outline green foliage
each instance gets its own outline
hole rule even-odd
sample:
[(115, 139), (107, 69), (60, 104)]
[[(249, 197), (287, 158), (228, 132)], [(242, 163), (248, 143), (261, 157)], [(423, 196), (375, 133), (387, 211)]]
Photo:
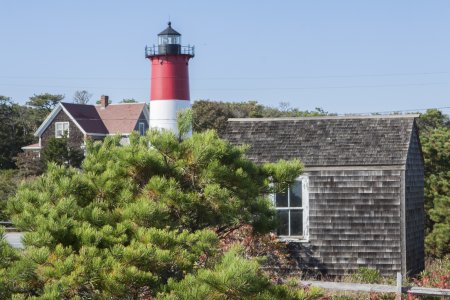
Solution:
[[(81, 298), (86, 299), (130, 299), (147, 298), (163, 291), (170, 292), (167, 282), (175, 283), (203, 268), (212, 269), (217, 260), (218, 232), (242, 223), (254, 224), (254, 231), (264, 232), (273, 228), (258, 225), (263, 220), (274, 220), (275, 214), (265, 194), (272, 189), (269, 177), (282, 184), (293, 180), (303, 170), (300, 162), (282, 163), (289, 170), (282, 172), (276, 164), (269, 166), (256, 166), (244, 157), (244, 149), (235, 147), (220, 139), (214, 131), (206, 131), (180, 141), (172, 132), (151, 130), (144, 138), (135, 133), (130, 136), (130, 146), (119, 146), (120, 137), (107, 137), (103, 143), (88, 142), (87, 156), (79, 170), (50, 162), (47, 172), (35, 180), (23, 183), (8, 203), (8, 209), (16, 226), (26, 233), (23, 240), (26, 247), (18, 259), (8, 269), (14, 281), (12, 293), (17, 297), (35, 295), (45, 299)], [(265, 287), (268, 279), (252, 278), (259, 287)], [(271, 293), (287, 293), (283, 287), (270, 287)], [(251, 262), (252, 270), (256, 270), (256, 262)], [(240, 283), (236, 282), (232, 287), (238, 289)]]
[(14, 194), (17, 188), (18, 183), (19, 179), (17, 170), (0, 170), (0, 221), (4, 221), (8, 220), (8, 218), (5, 211), (7, 199)]
[(51, 111), (58, 103), (64, 99), (64, 95), (57, 94), (57, 95), (53, 94), (45, 93), (37, 95), (35, 93), (33, 96), (28, 99), (30, 100), (26, 102), (26, 104), (32, 107), (47, 113)]
[(420, 137), (425, 165), (425, 207), (427, 215), (427, 221), (426, 250), (428, 254), (437, 257), (442, 257), (450, 253), (450, 122), (448, 117), (437, 110), (429, 110), (421, 116), (418, 122), (420, 131)]
[(350, 275), (350, 278), (351, 282), (358, 283), (369, 283), (367, 284), (381, 283), (382, 279), (382, 277), (380, 273), (377, 269), (364, 267), (360, 267), (356, 272)]
[(433, 288), (450, 289), (450, 257), (447, 256), (441, 259), (436, 259), (428, 263), (427, 264), (425, 270), (419, 274), (418, 278), (413, 280), (413, 284), (420, 286)]
[(178, 136), (179, 140), (180, 140), (188, 135), (191, 130), (192, 118), (192, 109), (188, 109), (177, 112), (177, 120)]
[(284, 285), (273, 285), (262, 272), (258, 264), (254, 259), (250, 260), (242, 257), (242, 249), (234, 247), (223, 256), (220, 262), (211, 269), (200, 269), (195, 273), (187, 275), (184, 279), (178, 282), (172, 279), (169, 280), (168, 285), (169, 292), (160, 294), (156, 299), (171, 300), (196, 300), (209, 299), (213, 300), (226, 299), (287, 299), (316, 299), (323, 294), (320, 289), (312, 289), (308, 292)]
[(32, 127), (29, 123), (29, 110), (26, 108), (12, 102), (12, 100), (8, 97), (0, 96), (0, 169), (7, 169), (15, 167), (14, 158), (17, 154), (21, 152), (21, 147), (32, 142)]
[(238, 102), (220, 102), (205, 100), (201, 100), (199, 101), (195, 101), (192, 106), (193, 114), (193, 130), (199, 132), (208, 129), (215, 129), (220, 132), (224, 129), (228, 118), (242, 118), (281, 117), (296, 117), (319, 116), (330, 115), (318, 107), (315, 111), (301, 111), (296, 108), (290, 108), (288, 103), (282, 103), (280, 109), (264, 106), (256, 102), (258, 101)]
[(18, 173), (20, 177), (24, 178), (28, 178), (40, 175), (44, 172), (45, 167), (42, 161), (39, 156), (35, 153), (31, 151), (26, 151), (18, 154), (15, 158), (15, 163), (18, 169)]
[(46, 145), (41, 154), (42, 163), (46, 166), (49, 162), (53, 162), (59, 165), (66, 165), (75, 167), (79, 167), (84, 157), (83, 151), (80, 149), (69, 145), (67, 137), (63, 136), (65, 137), (57, 138), (53, 137), (48, 140)]
[(4, 234), (5, 232), (3, 227), (0, 227), (0, 299), (8, 299), (11, 295), (12, 287), (13, 283), (13, 279), (11, 276), (10, 268), (14, 262), (18, 259), (18, 255), (15, 250), (11, 247), (9, 245), (4, 238)]

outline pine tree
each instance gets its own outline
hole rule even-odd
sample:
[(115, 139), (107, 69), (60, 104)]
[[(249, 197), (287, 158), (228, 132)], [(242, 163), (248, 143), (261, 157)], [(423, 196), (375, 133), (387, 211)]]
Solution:
[(303, 168), (299, 161), (281, 162), (258, 166), (245, 159), (245, 147), (236, 147), (219, 138), (214, 131), (195, 133), (189, 138), (182, 140), (169, 131), (150, 131), (146, 137), (130, 135), (130, 146), (120, 146), (120, 137), (109, 137), (101, 143), (89, 142), (86, 157), (80, 169), (50, 163), (46, 172), (34, 181), (24, 183), (7, 205), (14, 224), (25, 233), (24, 239), (25, 249), (20, 254), (20, 258), (7, 267), (15, 282), (11, 285), (13, 293), (24, 296), (36, 295), (44, 299), (86, 298), (97, 299), (145, 299), (172, 288), (166, 283), (179, 281), (200, 268), (213, 268), (218, 254), (218, 234), (241, 224), (250, 223), (256, 232), (268, 232), (275, 225), (275, 215), (266, 194), (282, 188), (297, 177)]

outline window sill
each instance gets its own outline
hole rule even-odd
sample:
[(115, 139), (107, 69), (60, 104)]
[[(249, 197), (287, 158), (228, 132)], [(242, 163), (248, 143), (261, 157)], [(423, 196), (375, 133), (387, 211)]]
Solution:
[(278, 236), (279, 240), (283, 242), (292, 242), (303, 243), (307, 243), (309, 242), (309, 238), (305, 238), (302, 236)]

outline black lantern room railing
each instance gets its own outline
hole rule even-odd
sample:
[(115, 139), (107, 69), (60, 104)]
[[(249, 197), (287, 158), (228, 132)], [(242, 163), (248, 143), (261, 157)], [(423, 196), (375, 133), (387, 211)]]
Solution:
[(163, 55), (188, 55), (192, 57), (194, 57), (195, 53), (194, 52), (194, 46), (182, 46), (178, 44), (165, 44), (161, 45), (145, 46), (145, 56), (146, 58), (154, 56)]

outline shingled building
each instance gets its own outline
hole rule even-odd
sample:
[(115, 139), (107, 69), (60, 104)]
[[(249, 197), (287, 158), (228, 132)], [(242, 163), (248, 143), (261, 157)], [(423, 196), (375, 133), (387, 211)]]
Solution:
[(84, 149), (85, 145), (86, 139), (101, 140), (110, 135), (118, 135), (122, 137), (121, 142), (127, 144), (129, 135), (134, 131), (138, 131), (143, 136), (149, 127), (149, 120), (148, 105), (144, 103), (127, 103), (109, 104), (109, 96), (101, 96), (99, 105), (78, 104), (59, 102), (36, 131), (35, 136), (39, 139), (37, 143), (23, 147), (22, 149), (29, 152), (33, 152), (39, 155), (40, 151), (44, 149), (50, 139), (55, 138), (67, 137), (68, 143), (71, 147)]
[(256, 119), (230, 119), (222, 136), (234, 144), (247, 144), (251, 146), (246, 155), (256, 163), (298, 158), (305, 164), (305, 172), (290, 186), (289, 191), (272, 196), (280, 221), (278, 235), (289, 242), (300, 268), (314, 269), (332, 275), (342, 275), (363, 267), (375, 267), (385, 275), (392, 275), (400, 271), (404, 274), (418, 273), (424, 266), (424, 166), (415, 119), (417, 115), (395, 116), (370, 116)]

